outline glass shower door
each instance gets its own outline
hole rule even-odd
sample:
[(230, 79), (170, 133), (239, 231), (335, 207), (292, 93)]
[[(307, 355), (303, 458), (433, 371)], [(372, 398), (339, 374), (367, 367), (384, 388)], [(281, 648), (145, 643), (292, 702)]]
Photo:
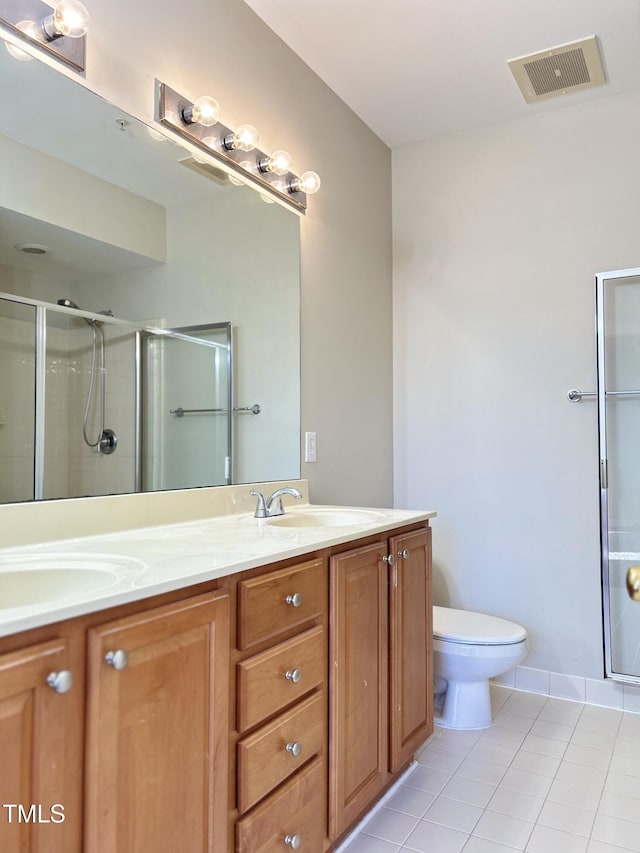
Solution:
[(599, 416), (602, 562), (606, 675), (619, 680), (636, 682), (640, 677), (640, 601), (634, 601), (627, 592), (627, 576), (631, 567), (640, 566), (640, 268), (601, 274), (596, 278), (597, 288), (598, 408)]
[(143, 491), (226, 485), (232, 482), (232, 393), (231, 370), (231, 325), (224, 323), (173, 330), (171, 334), (145, 337), (143, 351)]

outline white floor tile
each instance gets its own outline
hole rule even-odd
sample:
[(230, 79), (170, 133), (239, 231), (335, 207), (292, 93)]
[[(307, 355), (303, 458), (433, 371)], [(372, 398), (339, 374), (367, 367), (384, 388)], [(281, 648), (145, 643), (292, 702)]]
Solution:
[(514, 691), (512, 695), (507, 700), (502, 707), (507, 711), (518, 715), (536, 718), (544, 706), (546, 701), (546, 697), (538, 694)]
[(544, 826), (538, 825), (534, 828), (526, 848), (527, 853), (586, 853), (588, 841), (586, 837), (577, 836), (557, 829), (551, 828)]
[(483, 812), (482, 807), (440, 796), (434, 802), (423, 816), (423, 820), (429, 821), (467, 833), (471, 833)]
[(578, 808), (596, 811), (602, 791), (603, 783), (590, 779), (573, 779), (565, 780), (556, 778), (553, 782), (548, 794), (548, 799), (554, 802)]
[(477, 759), (508, 766), (515, 756), (518, 748), (492, 743), (485, 740), (481, 740), (476, 743), (469, 753), (470, 756)]
[(582, 715), (578, 721), (576, 727), (578, 729), (614, 736), (618, 735), (621, 722), (621, 717), (615, 712), (606, 715), (590, 713), (586, 710)]
[(526, 734), (530, 729), (534, 721), (533, 718), (512, 713), (507, 710), (501, 710), (498, 714), (494, 716), (494, 724), (514, 731), (518, 731)]
[(418, 820), (417, 818), (390, 809), (385, 806), (378, 811), (365, 826), (362, 831), (367, 835), (373, 836), (399, 845), (405, 840), (417, 824)]
[(559, 758), (564, 754), (567, 744), (563, 742), (549, 738), (531, 734), (528, 734), (523, 743), (522, 748), (526, 751), (544, 755), (548, 755)]
[(640, 778), (617, 773), (609, 772), (605, 781), (604, 790), (612, 792), (619, 795), (632, 797), (640, 801)]
[(468, 834), (427, 821), (421, 821), (406, 841), (402, 849), (404, 850), (419, 851), (419, 853), (458, 853), (462, 850), (468, 838)]
[(616, 753), (636, 758), (640, 758), (640, 739), (636, 736), (629, 737), (631, 736), (618, 735), (616, 739), (613, 751)]
[(503, 787), (498, 787), (487, 807), (488, 810), (511, 816), (523, 820), (534, 822), (537, 820), (544, 803), (544, 799)]
[(480, 742), (488, 742), (512, 748), (519, 748), (524, 740), (526, 734), (507, 728), (503, 728), (496, 722), (488, 729), (484, 731), (480, 738)]
[(451, 778), (451, 774), (432, 768), (420, 765), (409, 776), (405, 784), (410, 787), (417, 788), (437, 795)]
[(610, 771), (639, 778), (640, 778), (640, 758), (638, 758), (614, 752), (609, 767)]
[(361, 833), (349, 844), (344, 853), (396, 853), (400, 848), (395, 844), (379, 839), (368, 836)]
[(615, 735), (605, 734), (588, 730), (589, 729), (576, 727), (571, 738), (572, 743), (582, 746), (612, 753), (616, 744), (616, 739)]
[(553, 782), (551, 777), (536, 774), (510, 767), (505, 774), (500, 784), (503, 787), (533, 796), (544, 798), (548, 793)]
[(507, 770), (504, 765), (479, 760), (471, 757), (466, 757), (454, 775), (493, 785), (498, 785)]
[[(609, 791), (604, 791), (601, 798), (598, 809), (598, 813), (631, 821), (640, 824), (640, 803), (637, 799), (619, 794), (615, 794)], [(640, 833), (640, 826), (638, 830)]]
[(534, 827), (533, 823), (493, 812), (485, 811), (474, 830), (473, 835), (515, 848), (517, 850), (524, 850)]
[(566, 761), (607, 770), (611, 760), (611, 753), (604, 751), (583, 746), (577, 744), (572, 742), (568, 746), (563, 758)]
[(463, 756), (459, 754), (453, 754), (446, 750), (433, 747), (425, 749), (421, 752), (417, 759), (420, 765), (427, 766), (447, 772), (452, 773), (457, 769), (463, 760)]
[(468, 731), (448, 729), (438, 729), (434, 738), (430, 741), (429, 745), (439, 749), (443, 749), (453, 754), (457, 754), (466, 755), (480, 737), (481, 731)]
[(471, 836), (463, 849), (463, 853), (517, 853), (516, 848), (508, 847), (487, 839)]
[(568, 725), (575, 725), (581, 715), (583, 706), (579, 703), (575, 703), (563, 700), (559, 700), (549, 699), (540, 712), (538, 719)]
[(509, 769), (517, 769), (553, 778), (558, 770), (562, 759), (558, 757), (542, 755), (521, 750), (516, 755)]
[(587, 849), (587, 853), (628, 853), (628, 848), (624, 848), (591, 838), (589, 841)]
[(396, 791), (386, 802), (385, 806), (391, 809), (419, 818), (421, 818), (434, 800), (436, 795), (428, 792), (402, 785)]
[(538, 824), (588, 838), (591, 832), (595, 818), (595, 812), (580, 808), (572, 807), (547, 800), (544, 805), (538, 819)]
[(574, 731), (574, 726), (547, 720), (537, 719), (530, 730), (530, 734), (552, 739), (568, 743)]
[(595, 839), (602, 841), (635, 851), (640, 851), (640, 834), (637, 823), (605, 815), (597, 814), (591, 836)]
[(442, 795), (449, 798), (484, 808), (494, 794), (497, 787), (481, 782), (464, 778), (456, 775), (442, 790)]

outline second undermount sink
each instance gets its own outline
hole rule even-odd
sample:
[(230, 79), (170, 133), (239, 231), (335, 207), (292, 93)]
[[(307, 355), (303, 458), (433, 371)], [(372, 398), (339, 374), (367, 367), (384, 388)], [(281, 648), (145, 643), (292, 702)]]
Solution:
[(116, 555), (84, 554), (70, 553), (5, 557), (0, 562), (0, 610), (56, 603), (107, 590), (118, 585), (131, 585), (145, 570), (145, 565), (140, 560)]
[(329, 507), (325, 508), (315, 507), (306, 509), (295, 509), (288, 511), (283, 515), (268, 519), (270, 525), (301, 528), (338, 527), (370, 524), (384, 520), (384, 514), (373, 510), (344, 508), (340, 507), (334, 508)]

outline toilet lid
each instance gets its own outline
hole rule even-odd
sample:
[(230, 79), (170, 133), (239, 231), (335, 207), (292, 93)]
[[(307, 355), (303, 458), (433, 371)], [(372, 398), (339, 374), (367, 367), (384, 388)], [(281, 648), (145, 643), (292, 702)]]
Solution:
[(459, 610), (445, 607), (433, 606), (433, 636), (438, 639), (446, 640), (453, 642), (481, 645), (503, 645), (516, 643), (525, 640), (527, 636), (525, 629), (514, 623), (501, 618), (471, 611)]

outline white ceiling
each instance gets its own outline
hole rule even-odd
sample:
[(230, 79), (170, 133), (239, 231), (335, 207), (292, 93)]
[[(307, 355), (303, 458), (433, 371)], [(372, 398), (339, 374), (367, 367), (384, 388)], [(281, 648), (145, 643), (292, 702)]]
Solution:
[[(373, 0), (247, 0), (248, 5), (344, 100), (365, 123), (392, 148), (598, 98), (640, 87), (640, 0)], [(556, 98), (536, 105), (526, 105), (507, 65), (507, 60), (592, 35), (598, 35), (608, 83), (604, 86)]]

